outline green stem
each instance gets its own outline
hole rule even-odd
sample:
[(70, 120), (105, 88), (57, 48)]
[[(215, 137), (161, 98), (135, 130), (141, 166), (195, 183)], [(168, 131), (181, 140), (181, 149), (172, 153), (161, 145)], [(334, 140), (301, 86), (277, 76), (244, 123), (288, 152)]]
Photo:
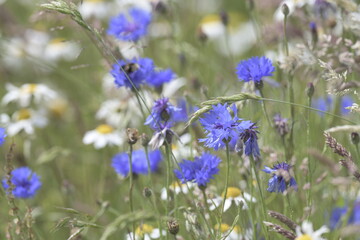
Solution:
[(225, 201), (227, 196), (228, 184), (229, 180), (230, 166), (230, 151), (228, 142), (226, 142), (226, 172), (225, 183), (224, 198), (222, 202), (220, 218), (219, 224), (219, 228), (216, 235), (219, 236), (221, 236), (220, 225), (221, 227), (223, 217)]
[[(250, 158), (250, 162), (255, 175), (256, 180), (258, 187), (260, 195), (260, 199), (264, 216), (265, 221), (267, 221), (268, 217), (267, 218), (267, 213), (265, 204), (262, 189), (260, 183), (260, 181), (253, 156), (251, 154)], [(268, 232), (268, 231), (264, 224), (262, 223), (260, 223), (264, 231), (265, 235), (265, 239), (269, 239)]]
[[(154, 184), (152, 178), (151, 172), (151, 168), (149, 156), (148, 147), (146, 146), (144, 146), (146, 157), (147, 162), (148, 176), (150, 185), (150, 189), (154, 189)], [(149, 198), (150, 202), (151, 203), (158, 215), (159, 217), (160, 215), (160, 213), (158, 209), (156, 204), (154, 204), (156, 199), (154, 194), (153, 193), (150, 199)], [(160, 219), (158, 217), (157, 221), (158, 227), (160, 231), (160, 237), (162, 240), (163, 235), (162, 234), (162, 227)]]
[(166, 186), (167, 198), (166, 215), (168, 215), (170, 208), (170, 175), (170, 170), (171, 172), (170, 166), (171, 156), (170, 158), (169, 144), (167, 143), (165, 144), (166, 156), (166, 165), (167, 169), (166, 174)]
[[(312, 196), (312, 175), (313, 171), (309, 152), (308, 153), (308, 181), (310, 185), (308, 192), (307, 207), (311, 208), (311, 207), (312, 205), (311, 201), (312, 199), (311, 194)], [(307, 143), (307, 149), (309, 149), (311, 147), (310, 142), (310, 111), (311, 110), (307, 109), (306, 114), (307, 133), (306, 137)], [(308, 97), (308, 105), (310, 108), (312, 98), (310, 97)], [(310, 208), (310, 213), (311, 211), (311, 209)], [(310, 217), (310, 214), (309, 215)]]
[[(129, 196), (130, 210), (132, 214), (134, 210), (133, 205), (133, 195), (132, 197), (133, 191), (133, 175), (132, 160), (132, 156), (133, 148), (132, 144), (129, 144), (130, 148), (129, 153), (129, 173), (130, 181), (129, 192)], [(133, 239), (135, 239), (135, 222), (133, 222), (132, 227)]]
[[(264, 114), (266, 117), (268, 123), (270, 127), (272, 127), (272, 123), (269, 116), (267, 112), (267, 107), (266, 109), (265, 101), (262, 101), (262, 107)], [(262, 89), (259, 89), (260, 95), (263, 99), (264, 95)]]

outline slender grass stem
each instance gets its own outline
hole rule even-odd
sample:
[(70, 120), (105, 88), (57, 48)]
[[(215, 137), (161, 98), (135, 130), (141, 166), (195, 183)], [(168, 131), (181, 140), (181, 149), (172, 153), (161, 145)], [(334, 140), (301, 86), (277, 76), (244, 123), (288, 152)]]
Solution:
[[(272, 127), (272, 123), (268, 114), (267, 109), (265, 103), (265, 101), (262, 101), (262, 107), (264, 114), (266, 117), (268, 123), (270, 127)], [(264, 95), (262, 89), (259, 89), (260, 95), (263, 99), (264, 97)]]
[[(262, 189), (260, 183), (260, 179), (258, 175), (257, 168), (256, 170), (255, 162), (253, 156), (250, 156), (250, 162), (255, 175), (256, 180), (258, 188), (259, 188), (260, 198), (261, 203), (264, 216), (265, 221), (267, 221), (267, 213), (265, 204)], [(268, 232), (268, 231), (264, 224), (260, 223), (264, 231), (265, 237), (265, 239), (269, 239)]]
[(170, 207), (170, 170), (171, 172), (170, 165), (171, 158), (170, 155), (169, 144), (167, 143), (165, 144), (166, 156), (166, 186), (167, 198), (166, 215), (170, 214), (169, 213)]
[[(307, 206), (307, 207), (312, 208), (312, 202), (311, 204), (312, 197), (311, 199), (312, 193), (312, 177), (313, 171), (310, 156), (309, 151), (308, 154), (308, 176), (307, 174), (308, 179), (309, 180), (307, 180), (310, 185), (309, 190), (308, 188)], [(310, 137), (310, 111), (311, 110), (307, 109), (306, 114), (306, 119), (307, 131), (306, 138), (307, 146), (308, 150), (311, 146)], [(308, 105), (310, 108), (312, 99), (309, 95), (308, 100)], [(311, 212), (311, 210), (310, 208), (310, 212)]]
[[(151, 189), (154, 189), (154, 185), (151, 173), (151, 167), (150, 163), (148, 147), (146, 146), (144, 146), (145, 153), (147, 162), (148, 178), (148, 179), (150, 186)], [(150, 199), (149, 199), (157, 214), (160, 216), (160, 214), (159, 210), (157, 206), (157, 204), (155, 204), (155, 197), (153, 193)], [(159, 227), (160, 233), (160, 238), (162, 238), (163, 237), (162, 232), (162, 227), (160, 219), (157, 219), (158, 229)]]
[[(130, 147), (129, 152), (129, 176), (130, 180), (129, 191), (129, 198), (130, 208), (131, 214), (134, 210), (133, 203), (133, 195), (132, 197), (133, 191), (133, 175), (132, 160), (132, 156), (133, 148), (132, 144), (129, 144)], [(133, 221), (132, 226), (133, 239), (135, 239), (135, 221), (134, 223)]]
[[(224, 210), (225, 202), (227, 196), (228, 184), (229, 180), (230, 166), (230, 151), (228, 142), (226, 142), (226, 171), (225, 182), (225, 186), (224, 195), (221, 208), (220, 219), (219, 223), (221, 226), (222, 222)], [(221, 236), (220, 227), (219, 228), (217, 232), (217, 236)]]

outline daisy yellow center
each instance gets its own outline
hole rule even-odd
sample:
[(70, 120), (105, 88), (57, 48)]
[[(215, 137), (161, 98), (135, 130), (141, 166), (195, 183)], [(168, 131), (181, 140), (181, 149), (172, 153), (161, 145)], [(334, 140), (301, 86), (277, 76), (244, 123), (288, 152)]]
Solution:
[(302, 235), (296, 238), (295, 240), (312, 240), (312, 237), (310, 235), (306, 234), (304, 235)]
[(141, 236), (139, 237), (143, 237), (145, 235), (143, 234), (148, 234), (152, 233), (152, 232), (154, 228), (151, 226), (147, 224), (144, 224), (140, 226), (135, 230), (136, 235)]
[(18, 111), (17, 120), (20, 120), (18, 121), (23, 120), (30, 119), (31, 115), (30, 111), (27, 109), (22, 109)]
[(173, 189), (174, 189), (181, 186), (177, 181), (174, 181), (169, 187)]
[(68, 106), (66, 102), (63, 100), (55, 100), (49, 107), (49, 109), (53, 115), (57, 117), (61, 117), (66, 111)]
[(38, 85), (36, 84), (28, 84), (22, 88), (22, 91), (25, 93), (33, 94), (36, 90)]
[(115, 130), (112, 127), (106, 124), (101, 124), (103, 125), (99, 125), (96, 129), (96, 131), (102, 134), (108, 134), (113, 132)]
[(240, 196), (241, 194), (241, 190), (239, 188), (233, 187), (229, 187), (227, 190), (226, 197), (225, 197), (223, 193), (223, 198), (234, 198)]
[(223, 233), (227, 232), (230, 228), (231, 227), (227, 224), (223, 223), (220, 225), (220, 228), (218, 224), (216, 226), (215, 224), (215, 228), (216, 230), (221, 229), (219, 230)]
[(50, 44), (61, 44), (65, 42), (65, 39), (63, 38), (55, 38), (51, 40)]

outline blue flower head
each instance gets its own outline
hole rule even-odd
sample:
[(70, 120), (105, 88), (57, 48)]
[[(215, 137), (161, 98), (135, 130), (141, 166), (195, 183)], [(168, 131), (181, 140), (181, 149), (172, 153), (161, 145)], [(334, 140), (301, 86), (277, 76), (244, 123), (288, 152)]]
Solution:
[(171, 69), (164, 69), (166, 70), (154, 71), (147, 79), (147, 84), (154, 87), (159, 87), (163, 85), (165, 83), (169, 82), (173, 79), (175, 75)]
[(237, 67), (237, 74), (239, 79), (245, 82), (254, 81), (255, 83), (259, 83), (262, 79), (263, 77), (268, 76), (272, 76), (272, 74), (275, 70), (275, 68), (272, 63), (270, 59), (269, 59), (264, 56), (260, 57), (256, 56), (240, 62)]
[(5, 129), (0, 127), (0, 146), (4, 144), (5, 140), (6, 135), (7, 137)]
[(204, 117), (199, 120), (204, 129), (206, 134), (206, 138), (198, 140), (201, 142), (205, 142), (205, 146), (217, 150), (220, 148), (224, 148), (226, 143), (224, 142), (228, 142), (230, 146), (234, 146), (239, 138), (237, 128), (241, 119), (237, 117), (237, 110), (235, 104), (231, 107), (234, 116), (232, 116), (228, 109), (227, 104), (222, 105), (218, 104), (211, 109), (208, 113), (204, 114)]
[[(132, 152), (132, 168), (134, 174), (140, 174), (147, 175), (148, 173), (148, 164), (146, 156), (144, 151), (142, 150), (137, 150)], [(126, 153), (119, 153), (114, 156), (112, 160), (112, 166), (116, 172), (117, 173), (125, 177), (129, 174), (129, 155)], [(158, 150), (154, 150), (156, 151), (149, 152), (148, 156), (150, 164), (150, 168), (151, 172), (155, 172), (158, 168), (159, 163), (163, 160), (162, 159), (161, 152)]]
[(115, 80), (115, 84), (119, 87), (125, 86), (131, 89), (135, 87), (137, 88), (146, 81), (147, 77), (154, 71), (154, 64), (152, 60), (148, 58), (141, 58), (139, 59), (133, 59), (126, 62), (121, 60), (114, 64), (110, 72)]
[(291, 166), (284, 162), (272, 166), (274, 167), (272, 168), (265, 166), (265, 169), (261, 170), (267, 173), (272, 174), (272, 177), (269, 179), (267, 191), (271, 192), (275, 192), (282, 193), (289, 187), (291, 187), (296, 190), (297, 190), (297, 184), (295, 180), (290, 174), (289, 170), (290, 170)]
[(346, 109), (346, 107), (350, 107), (354, 103), (353, 99), (349, 96), (343, 96), (341, 99), (341, 113), (342, 115), (346, 115), (350, 113), (350, 110), (348, 109)]
[(145, 125), (150, 125), (153, 129), (157, 129), (159, 124), (161, 124), (175, 121), (174, 116), (175, 112), (181, 110), (174, 106), (170, 103), (168, 98), (162, 98), (155, 101), (155, 102), (151, 112), (150, 116), (148, 116), (145, 122)]
[[(348, 206), (344, 206), (346, 207), (338, 207), (333, 209), (331, 215), (329, 222), (331, 230), (336, 228), (339, 227), (341, 218), (346, 215), (346, 214), (348, 210)], [(355, 225), (359, 225), (360, 223), (360, 202), (358, 199), (354, 204), (351, 214), (348, 220), (348, 224)]]
[(258, 157), (260, 156), (260, 152), (257, 140), (258, 139), (257, 135), (258, 131), (254, 129), (258, 128), (255, 124), (250, 121), (242, 121), (238, 127), (240, 134), (239, 136), (245, 146), (245, 155), (250, 156)]
[[(328, 96), (326, 98), (322, 97), (320, 97), (316, 99), (313, 100), (312, 103), (313, 108), (315, 108), (322, 111), (329, 111), (333, 110), (334, 106), (334, 102), (332, 97)], [(342, 96), (340, 100), (340, 112), (342, 115), (346, 115), (350, 112), (346, 107), (352, 106), (353, 102), (353, 99), (349, 96)], [(317, 113), (321, 116), (324, 116), (324, 113), (320, 112)]]
[[(30, 168), (26, 167), (20, 167), (16, 169), (14, 169), (11, 173), (11, 180), (12, 184), (16, 187), (12, 190), (12, 194), (17, 198), (30, 198), (34, 197), (37, 191), (41, 186), (40, 177), (35, 173), (30, 170)], [(2, 179), (2, 185), (6, 191), (9, 187), (6, 179)]]
[(180, 169), (173, 170), (176, 176), (183, 183), (190, 182), (194, 182), (198, 184), (198, 186), (206, 186), (209, 181), (215, 177), (213, 175), (218, 174), (219, 170), (218, 166), (221, 161), (218, 157), (207, 152), (205, 152), (199, 157), (195, 157), (194, 161), (184, 160), (179, 165)]
[(121, 14), (111, 19), (109, 23), (109, 27), (107, 31), (107, 34), (115, 36), (117, 39), (125, 41), (138, 41), (139, 39), (147, 34), (147, 28), (151, 21), (151, 13), (141, 9), (137, 8), (133, 8), (129, 10), (128, 17), (124, 14)]

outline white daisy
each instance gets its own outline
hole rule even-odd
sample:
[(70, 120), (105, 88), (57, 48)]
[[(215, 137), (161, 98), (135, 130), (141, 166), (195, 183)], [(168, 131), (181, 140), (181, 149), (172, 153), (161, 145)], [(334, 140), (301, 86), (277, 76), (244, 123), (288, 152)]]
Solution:
[(174, 141), (176, 142), (172, 143), (172, 154), (174, 155), (175, 159), (179, 160), (184, 158), (186, 159), (192, 156), (196, 155), (197, 152), (194, 147), (192, 149), (189, 145), (191, 144), (191, 135), (190, 133), (186, 133), (182, 135), (181, 135), (179, 139), (179, 141)]
[(208, 202), (210, 210), (214, 210), (218, 207), (221, 207), (225, 197), (224, 210), (225, 211), (226, 211), (230, 208), (233, 203), (238, 207), (240, 203), (243, 204), (242, 209), (247, 209), (248, 207), (247, 202), (256, 202), (256, 199), (249, 194), (245, 192), (242, 192), (239, 188), (233, 187), (228, 187), (226, 197), (222, 196), (219, 196), (212, 199), (208, 199)]
[(82, 142), (85, 144), (93, 144), (96, 149), (104, 148), (106, 145), (113, 146), (111, 145), (119, 146), (123, 143), (123, 139), (121, 136), (120, 132), (114, 130), (114, 128), (109, 125), (103, 124), (99, 125), (96, 129), (86, 132)]
[[(13, 136), (17, 134), (23, 130), (26, 134), (30, 135), (34, 134), (35, 130), (35, 127), (40, 128), (44, 127), (47, 125), (48, 121), (43, 111), (35, 111), (31, 109), (23, 108), (25, 109), (21, 109), (13, 114), (11, 119), (9, 120), (7, 124), (7, 132), (9, 136)], [(6, 119), (5, 115), (2, 115), (2, 119)]]
[(325, 240), (325, 238), (322, 238), (321, 235), (325, 233), (329, 232), (329, 230), (326, 226), (322, 226), (319, 230), (315, 231), (313, 230), (313, 226), (311, 222), (307, 221), (303, 221), (301, 228), (300, 226), (297, 226), (296, 231), (296, 236), (295, 240)]
[(85, 0), (79, 5), (78, 9), (84, 19), (88, 19), (92, 17), (94, 17), (98, 19), (105, 19), (112, 15), (111, 13), (115, 10), (114, 9), (111, 3), (103, 0)]
[[(160, 230), (157, 228), (155, 228), (150, 225), (146, 224), (142, 224), (142, 225), (136, 228), (135, 233), (135, 239), (132, 237), (134, 236), (133, 232), (130, 232), (126, 237), (127, 240), (146, 240), (157, 239), (161, 237)], [(166, 235), (166, 231), (164, 230), (161, 232), (164, 237)]]
[(103, 102), (100, 107), (96, 114), (96, 118), (100, 120), (104, 120), (107, 123), (114, 126), (118, 126), (122, 125), (123, 122), (127, 123), (131, 119), (131, 115), (124, 116), (124, 112), (126, 111), (127, 103), (118, 99), (111, 99)]
[(27, 107), (30, 105), (32, 98), (36, 104), (45, 103), (56, 98), (58, 95), (57, 93), (45, 85), (43, 84), (35, 84), (31, 83), (33, 84), (25, 84), (23, 85), (19, 88), (11, 84), (7, 84), (6, 87), (7, 91), (9, 91), (5, 95), (2, 100), (2, 104), (8, 105), (10, 102), (14, 102), (18, 103), (21, 107)]
[(81, 50), (80, 46), (76, 43), (71, 41), (64, 41), (66, 40), (60, 38), (56, 38), (49, 41), (47, 45), (45, 47), (43, 55), (43, 59), (47, 61), (53, 61), (62, 60), (71, 61), (76, 59), (79, 55), (81, 51)]
[[(188, 190), (191, 189), (196, 185), (193, 183), (191, 183), (189, 182), (185, 184), (180, 184), (176, 181), (175, 181), (169, 186), (169, 190), (173, 192), (173, 193), (177, 195), (182, 192), (182, 193), (186, 194), (190, 191)], [(162, 188), (161, 191), (161, 199), (163, 200), (167, 200), (167, 192), (166, 188)]]
[(198, 30), (200, 34), (204, 34), (209, 40), (213, 40), (217, 46), (219, 52), (225, 55), (234, 54), (241, 54), (248, 50), (255, 44), (256, 40), (256, 33), (254, 25), (250, 22), (242, 22), (243, 16), (235, 13), (229, 13), (228, 16), (229, 22), (226, 27), (223, 23), (220, 14), (213, 14), (205, 16), (200, 22)]

